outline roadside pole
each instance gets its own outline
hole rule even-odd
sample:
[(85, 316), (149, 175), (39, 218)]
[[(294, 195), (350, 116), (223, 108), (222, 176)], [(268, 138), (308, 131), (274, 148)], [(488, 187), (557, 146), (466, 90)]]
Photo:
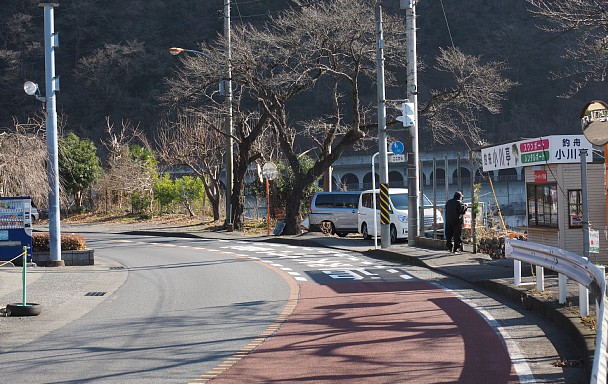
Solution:
[(414, 106), (413, 111), (414, 115), (413, 124), (410, 129), (410, 138), (408, 150), (408, 163), (407, 167), (408, 189), (408, 245), (413, 246), (417, 246), (416, 236), (423, 231), (419, 223), (418, 206), (423, 213), (421, 205), (419, 167), (418, 129), (417, 102), (417, 69), (415, 7), (416, 0), (400, 0), (401, 9), (406, 9), (406, 34), (408, 51), (407, 58), (407, 98)]
[[(386, 110), (384, 68), (384, 44), (382, 24), (382, 9), (379, 5), (376, 10), (376, 33), (377, 55), (377, 88), (378, 110), (378, 136), (380, 161), (380, 183), (388, 185), (387, 143), (386, 120)], [(381, 249), (390, 248), (390, 223), (388, 224), (381, 224)], [(372, 177), (375, 181), (375, 174), (372, 174)]]
[(59, 78), (55, 76), (55, 49), (58, 45), (58, 36), (54, 31), (54, 7), (58, 6), (58, 3), (49, 2), (39, 4), (44, 10), (44, 38), (45, 60), (46, 111), (46, 125), (47, 145), (49, 156), (47, 165), (49, 182), (49, 235), (50, 239), (49, 243), (50, 250), (51, 266), (64, 266), (65, 264), (61, 257), (60, 208), (59, 166), (58, 155), (58, 147), (56, 101), (56, 93), (59, 89)]

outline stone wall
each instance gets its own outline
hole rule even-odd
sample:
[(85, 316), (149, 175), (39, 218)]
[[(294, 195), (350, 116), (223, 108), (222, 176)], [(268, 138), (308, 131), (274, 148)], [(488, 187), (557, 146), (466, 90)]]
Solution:
[[(85, 250), (65, 250), (61, 252), (61, 258), (64, 262), (66, 266), (77, 266), (94, 265), (94, 250), (90, 249)], [(46, 251), (47, 252), (33, 252), (32, 261), (40, 266), (47, 266), (51, 264), (50, 252)]]

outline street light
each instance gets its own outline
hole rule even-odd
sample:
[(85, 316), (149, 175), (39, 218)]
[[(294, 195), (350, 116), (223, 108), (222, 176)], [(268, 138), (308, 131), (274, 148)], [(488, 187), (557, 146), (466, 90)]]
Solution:
[(204, 52), (195, 50), (187, 49), (176, 47), (172, 47), (168, 49), (170, 53), (175, 56), (180, 54), (184, 52), (197, 54), (200, 55), (210, 58), (211, 56)]
[[(230, 231), (234, 229), (232, 221), (232, 205), (231, 205), (233, 178), (233, 119), (232, 98), (231, 65), (229, 56), (228, 63), (227, 74), (226, 78), (220, 82), (220, 91), (224, 91), (225, 95), (225, 101), (228, 111), (225, 122), (224, 133), (226, 137), (226, 156), (225, 160), (226, 174), (226, 229)], [(210, 58), (212, 57), (205, 52), (177, 47), (170, 47), (169, 52), (173, 55), (178, 55), (184, 52), (191, 53)]]
[(35, 96), (38, 98), (44, 99), (41, 101), (47, 101), (42, 97), (40, 96), (39, 85), (31, 81), (26, 81), (23, 86), (25, 93), (31, 96)]
[(23, 86), (25, 93), (35, 97), (39, 100), (46, 103), (46, 131), (48, 155), (49, 156), (47, 168), (49, 187), (49, 244), (51, 261), (50, 266), (64, 266), (65, 262), (61, 258), (60, 210), (59, 191), (58, 139), (57, 134), (56, 94), (59, 90), (59, 78), (55, 76), (55, 49), (58, 45), (58, 36), (54, 31), (54, 8), (60, 4), (52, 2), (43, 2), (38, 5), (44, 8), (44, 39), (45, 61), (45, 96), (41, 96), (38, 84), (27, 80)]

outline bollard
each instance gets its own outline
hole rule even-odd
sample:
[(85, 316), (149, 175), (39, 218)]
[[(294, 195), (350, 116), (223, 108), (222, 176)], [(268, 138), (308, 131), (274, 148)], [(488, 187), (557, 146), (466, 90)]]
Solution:
[[(596, 297), (595, 300), (595, 308), (596, 320), (596, 324), (600, 324), (600, 320), (601, 322), (602, 320), (600, 317), (601, 310), (600, 309), (601, 301), (605, 297)], [(605, 266), (595, 265), (599, 270), (604, 277), (605, 275)], [(602, 291), (605, 295), (606, 288), (605, 281), (605, 277), (604, 279), (604, 285), (600, 287)]]
[(567, 300), (567, 285), (568, 281), (567, 276), (559, 272), (558, 277), (559, 297), (559, 301), (557, 301), (561, 304), (565, 304)]
[(522, 281), (521, 280), (521, 264), (522, 262), (520, 260), (514, 259), (514, 285), (517, 286), (521, 285)]
[[(589, 316), (589, 292), (587, 288), (583, 285), (579, 283), (579, 308), (580, 316), (583, 317)], [(589, 259), (587, 257), (583, 257), (584, 261)]]
[(27, 255), (27, 247), (25, 246), (23, 247), (22, 260), (22, 305), (25, 307), (27, 304), (26, 289), (27, 283), (26, 277)]
[(536, 265), (536, 279), (537, 277), (536, 288), (537, 292), (543, 292), (544, 290), (544, 268), (541, 266)]
[(583, 317), (589, 316), (589, 294), (588, 290), (584, 285), (580, 284), (579, 285), (579, 306), (580, 316)]

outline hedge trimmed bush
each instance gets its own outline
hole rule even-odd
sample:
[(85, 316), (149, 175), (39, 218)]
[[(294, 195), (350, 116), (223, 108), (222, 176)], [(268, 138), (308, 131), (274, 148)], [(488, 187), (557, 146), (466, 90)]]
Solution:
[[(86, 242), (83, 236), (76, 234), (65, 234), (61, 233), (61, 250), (86, 250)], [(49, 233), (33, 233), (32, 239), (33, 251), (49, 251), (50, 249), (49, 242), (50, 244), (50, 237)]]

